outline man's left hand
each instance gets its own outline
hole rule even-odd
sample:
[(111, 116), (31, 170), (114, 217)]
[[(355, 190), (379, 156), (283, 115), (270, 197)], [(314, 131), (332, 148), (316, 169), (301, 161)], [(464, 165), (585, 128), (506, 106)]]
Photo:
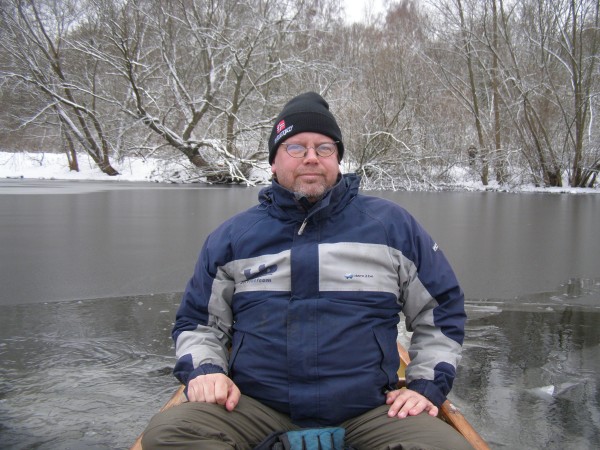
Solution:
[(397, 417), (401, 419), (409, 416), (415, 416), (425, 411), (430, 415), (434, 417), (438, 415), (438, 408), (429, 400), (418, 392), (408, 389), (399, 389), (387, 393), (386, 398), (386, 404), (391, 405), (387, 415), (390, 417)]

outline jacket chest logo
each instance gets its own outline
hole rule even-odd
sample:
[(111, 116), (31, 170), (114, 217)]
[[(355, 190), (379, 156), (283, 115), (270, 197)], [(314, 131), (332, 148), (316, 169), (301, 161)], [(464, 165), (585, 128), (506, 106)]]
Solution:
[(277, 265), (275, 264), (268, 266), (261, 264), (256, 270), (252, 270), (255, 268), (248, 268), (243, 271), (245, 278), (245, 282), (249, 282), (254, 280), (264, 282), (270, 282), (270, 279), (266, 280), (256, 280), (258, 279), (274, 273), (277, 271)]
[(372, 274), (361, 274), (349, 273), (345, 273), (344, 276), (346, 280), (349, 280), (361, 278), (374, 278), (374, 275)]

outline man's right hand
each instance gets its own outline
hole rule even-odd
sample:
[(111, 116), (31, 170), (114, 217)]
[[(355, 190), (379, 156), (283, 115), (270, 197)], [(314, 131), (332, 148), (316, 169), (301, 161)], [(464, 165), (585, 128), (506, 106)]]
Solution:
[(201, 375), (194, 378), (188, 383), (187, 392), (188, 400), (192, 402), (199, 402), (214, 403), (225, 406), (228, 411), (232, 411), (237, 405), (241, 396), (240, 390), (230, 378), (223, 374), (219, 373)]

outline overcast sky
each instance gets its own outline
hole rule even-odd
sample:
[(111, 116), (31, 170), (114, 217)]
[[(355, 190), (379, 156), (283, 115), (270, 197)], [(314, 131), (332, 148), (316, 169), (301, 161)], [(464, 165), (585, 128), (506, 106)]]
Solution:
[[(346, 13), (346, 17), (349, 24), (354, 22), (363, 20), (365, 16), (365, 11), (371, 10), (374, 12), (381, 12), (383, 9), (383, 0), (343, 0), (344, 5)], [(365, 9), (366, 5), (369, 9)]]

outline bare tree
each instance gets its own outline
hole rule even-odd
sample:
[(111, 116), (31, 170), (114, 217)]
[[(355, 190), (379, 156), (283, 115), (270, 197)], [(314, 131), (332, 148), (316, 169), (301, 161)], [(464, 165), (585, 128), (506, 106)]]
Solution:
[(568, 136), (566, 144), (572, 152), (569, 181), (571, 186), (585, 187), (600, 168), (600, 151), (596, 148), (595, 152), (586, 152), (585, 142), (588, 129), (599, 128), (593, 126), (592, 119), (593, 97), (598, 95), (600, 80), (598, 75), (600, 42), (600, 3), (596, 1), (582, 1), (570, 0), (563, 5), (559, 2), (554, 3), (553, 15), (559, 27), (560, 32), (557, 37), (557, 50), (549, 49), (552, 56), (560, 61), (570, 80), (564, 85), (570, 89), (571, 108), (566, 103), (555, 89), (555, 98), (561, 109)]
[(500, 112), (500, 100), (499, 85), (500, 81), (499, 64), (499, 15), (496, 0), (490, 0), (492, 11), (492, 34), (490, 46), (492, 57), (491, 77), (493, 117), (495, 155), (494, 156), (496, 179), (499, 183), (503, 184), (507, 182), (506, 164), (502, 152), (502, 142), (501, 129), (502, 131)]
[[(300, 2), (263, 0), (148, 0), (94, 0), (84, 4), (67, 0), (20, 1), (10, 0), (11, 9), (3, 10), (3, 20), (12, 34), (5, 44), (20, 68), (4, 75), (34, 87), (48, 99), (43, 114), (54, 115), (64, 131), (69, 133), (107, 172), (113, 171), (108, 160), (110, 152), (123, 156), (129, 148), (141, 154), (171, 149), (185, 155), (201, 174), (213, 181), (247, 181), (250, 170), (266, 157), (264, 134), (276, 113), (270, 102), (277, 104), (289, 96), (288, 86), (312, 86), (315, 74), (328, 85), (336, 76), (334, 65), (314, 58), (315, 45), (327, 30), (328, 19), (339, 13), (339, 2), (314, 0)], [(29, 45), (20, 47), (18, 43), (23, 37)]]
[(363, 175), (363, 184), (369, 188), (409, 189), (431, 182), (430, 177), (435, 166), (431, 142), (426, 135), (430, 119), (419, 116), (426, 110), (428, 88), (424, 88), (423, 67), (418, 54), (427, 38), (423, 35), (425, 16), (421, 15), (415, 1), (404, 0), (389, 6), (386, 16), (366, 24), (355, 24), (345, 30), (340, 47), (338, 65), (344, 67), (350, 78), (348, 85), (342, 88), (346, 96), (346, 108), (339, 113), (346, 126), (346, 147), (350, 148), (345, 165)]
[[(508, 182), (507, 166), (512, 158), (525, 161), (535, 183), (550, 186), (561, 186), (568, 171), (571, 186), (588, 185), (598, 166), (597, 133), (591, 123), (598, 85), (598, 2), (591, 0), (562, 0), (551, 2), (540, 0), (526, 0), (519, 2), (496, 0), (477, 2), (469, 0), (431, 1), (438, 15), (437, 33), (443, 29), (444, 41), (438, 41), (437, 50), (428, 54), (439, 79), (472, 114), (480, 153), (482, 158), (481, 179), (485, 185), (489, 180), (489, 170), (493, 168), (498, 183)], [(462, 66), (456, 66), (456, 55), (464, 62)], [(509, 146), (519, 151), (510, 153)]]
[[(479, 43), (486, 29), (485, 17), (486, 5), (476, 1), (449, 0), (432, 1), (436, 17), (434, 28), (436, 36), (424, 55), (437, 79), (446, 90), (452, 94), (459, 106), (471, 116), (473, 134), (468, 145), (471, 161), (478, 160), (477, 168), (481, 181), (486, 186), (489, 182), (489, 174), (491, 153), (490, 138), (493, 122), (485, 112), (492, 109), (488, 107), (493, 96), (486, 70), (489, 66), (487, 61), (489, 54)], [(463, 115), (456, 109), (455, 114)]]
[(166, 145), (184, 154), (194, 166), (214, 181), (247, 181), (249, 170), (256, 165), (258, 145), (264, 130), (270, 125), (271, 117), (266, 116), (269, 101), (283, 79), (293, 81), (301, 70), (308, 70), (319, 62), (311, 63), (285, 51), (293, 46), (293, 40), (298, 36), (311, 40), (315, 40), (315, 33), (302, 26), (301, 18), (311, 13), (311, 2), (236, 0), (186, 1), (128, 1), (120, 8), (120, 2), (105, 0), (99, 4), (98, 14), (101, 22), (107, 25), (102, 40), (104, 44), (102, 51), (85, 48), (124, 80), (130, 93), (127, 100), (116, 98), (111, 99), (122, 111), (155, 134), (157, 145)]
[(594, 106), (600, 79), (595, 72), (598, 65), (598, 3), (593, 1), (576, 2), (568, 0), (547, 3), (540, 0), (533, 0), (513, 6), (508, 12), (501, 1), (502, 33), (508, 57), (500, 60), (505, 75), (505, 102), (510, 116), (522, 142), (523, 153), (531, 168), (533, 176), (539, 179), (540, 184), (560, 187), (563, 183), (563, 176), (567, 172), (570, 186), (585, 186), (597, 172), (600, 159), (598, 148), (598, 134), (592, 124)]
[(0, 18), (4, 34), (1, 46), (12, 58), (10, 68), (3, 73), (3, 77), (28, 85), (37, 96), (44, 99), (43, 108), (36, 113), (40, 116), (51, 114), (56, 115), (64, 131), (85, 150), (103, 172), (109, 175), (119, 174), (112, 166), (109, 157), (111, 149), (101, 115), (94, 107), (94, 102), (88, 85), (81, 85), (69, 70), (70, 66), (66, 62), (72, 49), (69, 39), (69, 34), (82, 18), (82, 8), (86, 5), (76, 2), (36, 1), (14, 1), (4, 1)]
[(595, 125), (599, 99), (599, 5), (597, 0), (429, 0), (426, 8), (415, 0), (389, 1), (385, 15), (373, 15), (367, 23), (345, 25), (340, 18), (341, 0), (12, 0), (1, 0), (2, 96), (14, 105), (0, 116), (5, 128), (38, 130), (60, 142), (72, 168), (77, 169), (77, 151), (84, 149), (106, 173), (116, 174), (111, 162), (134, 154), (175, 160), (191, 179), (252, 183), (253, 168), (266, 169), (266, 139), (281, 104), (297, 93), (312, 89), (326, 96), (342, 123), (346, 147), (345, 168), (361, 172), (370, 187), (410, 189), (439, 186), (460, 165), (468, 176), (487, 184), (494, 179), (500, 184), (534, 183), (547, 186), (593, 186), (600, 166), (600, 128)]

